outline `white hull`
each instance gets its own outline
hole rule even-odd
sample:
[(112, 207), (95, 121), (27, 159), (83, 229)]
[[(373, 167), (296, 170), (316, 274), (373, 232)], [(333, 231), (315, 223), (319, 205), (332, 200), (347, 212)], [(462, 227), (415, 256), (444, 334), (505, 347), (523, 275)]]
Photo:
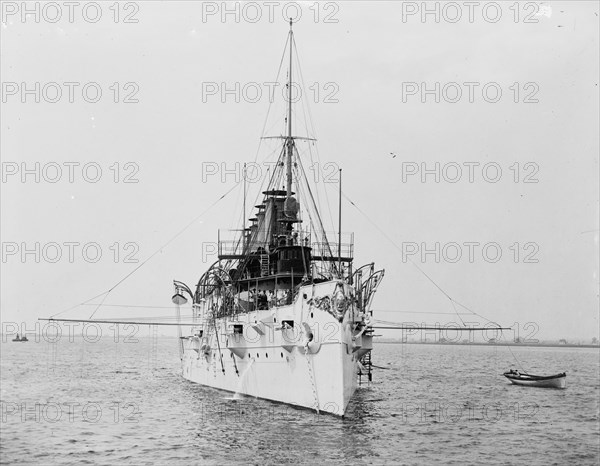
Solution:
[(218, 318), (210, 325), (210, 318), (193, 330), (196, 335), (203, 329), (202, 336), (188, 336), (183, 355), (183, 376), (193, 382), (227, 391), (313, 409), (343, 416), (357, 386), (357, 375), (360, 358), (372, 348), (372, 338), (357, 330), (364, 321), (364, 314), (355, 312), (353, 307), (345, 313), (341, 322), (330, 312), (318, 308), (309, 303), (311, 298), (331, 294), (337, 285), (335, 281), (301, 287), (295, 302), (290, 305)]
[(535, 387), (542, 388), (555, 388), (562, 389), (566, 388), (566, 376), (562, 375), (564, 376), (550, 377), (542, 379), (529, 379), (517, 378), (505, 376), (510, 380), (512, 384), (523, 386)]

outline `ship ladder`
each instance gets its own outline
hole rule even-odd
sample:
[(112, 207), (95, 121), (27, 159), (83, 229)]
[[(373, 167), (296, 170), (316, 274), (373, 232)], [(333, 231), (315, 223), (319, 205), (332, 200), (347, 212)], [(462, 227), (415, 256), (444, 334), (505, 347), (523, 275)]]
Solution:
[(261, 276), (265, 276), (269, 275), (269, 257), (267, 254), (263, 254), (260, 256)]
[(319, 403), (316, 385), (313, 372), (312, 365), (312, 359), (308, 356), (310, 355), (308, 345), (304, 345), (304, 350), (307, 363), (308, 370), (310, 382), (311, 382), (311, 386), (315, 402), (314, 404), (314, 408), (317, 414), (319, 414)]
[(216, 366), (216, 359), (213, 354), (212, 358), (213, 374), (213, 375), (216, 380), (217, 369)]

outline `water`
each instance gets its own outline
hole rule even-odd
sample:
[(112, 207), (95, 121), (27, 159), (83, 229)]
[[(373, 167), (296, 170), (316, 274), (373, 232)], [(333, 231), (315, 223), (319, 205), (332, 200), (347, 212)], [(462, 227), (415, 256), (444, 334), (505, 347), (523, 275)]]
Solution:
[(599, 464), (599, 353), (597, 349), (574, 348), (520, 348), (512, 350), (527, 370), (549, 373), (567, 371), (567, 390), (555, 390), (510, 386), (500, 374), (516, 364), (510, 352), (503, 347), (375, 344), (373, 363), (387, 369), (375, 369), (373, 382), (359, 390), (344, 420), (262, 400), (251, 399), (231, 400), (231, 395), (184, 381), (179, 375), (177, 339), (161, 338), (155, 353), (150, 338), (134, 343), (114, 343), (107, 339), (97, 343), (61, 342), (53, 346), (45, 342), (2, 343), (1, 376), (2, 411), (0, 453), (1, 464), (315, 464), (433, 464)]

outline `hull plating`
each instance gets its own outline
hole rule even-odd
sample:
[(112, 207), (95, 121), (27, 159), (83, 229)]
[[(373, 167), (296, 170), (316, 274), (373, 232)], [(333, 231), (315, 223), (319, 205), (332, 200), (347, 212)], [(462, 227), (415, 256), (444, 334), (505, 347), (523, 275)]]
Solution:
[(331, 313), (306, 304), (314, 293), (327, 290), (332, 285), (321, 284), (302, 289), (295, 303), (291, 305), (215, 319), (213, 325), (198, 326), (194, 335), (186, 339), (183, 361), (183, 377), (193, 382), (241, 394), (323, 411), (343, 416), (357, 386), (358, 357), (371, 349), (371, 338), (358, 333), (356, 323), (362, 321), (363, 316), (355, 316), (353, 310), (348, 311), (340, 323)]

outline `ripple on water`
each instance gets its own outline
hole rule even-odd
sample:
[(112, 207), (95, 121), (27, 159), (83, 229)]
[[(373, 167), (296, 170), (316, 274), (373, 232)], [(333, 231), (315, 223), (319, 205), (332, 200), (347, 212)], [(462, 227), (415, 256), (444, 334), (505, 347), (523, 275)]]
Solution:
[[(94, 345), (60, 344), (56, 365), (48, 364), (48, 345), (34, 344), (16, 349), (4, 343), (2, 347), (2, 405), (26, 403), (27, 407), (57, 403), (65, 406), (58, 423), (34, 416), (7, 415), (2, 425), (0, 448), (2, 464), (29, 464), (33, 458), (37, 464), (291, 464), (336, 463), (369, 464), (477, 463), (504, 464), (504, 451), (530, 465), (546, 464), (549, 459), (559, 464), (597, 464), (599, 408), (598, 350), (549, 348), (513, 349), (524, 364), (547, 372), (568, 370), (568, 390), (530, 389), (509, 385), (500, 374), (515, 363), (501, 348), (452, 346), (375, 344), (374, 363), (388, 370), (375, 370), (374, 382), (359, 389), (344, 420), (277, 404), (245, 397), (234, 402), (221, 392), (187, 382), (179, 376), (176, 340), (160, 340), (157, 367), (148, 366), (150, 342), (131, 345), (126, 351), (109, 342)], [(86, 420), (81, 408), (87, 404), (99, 405), (102, 416), (96, 420), (91, 409)]]

